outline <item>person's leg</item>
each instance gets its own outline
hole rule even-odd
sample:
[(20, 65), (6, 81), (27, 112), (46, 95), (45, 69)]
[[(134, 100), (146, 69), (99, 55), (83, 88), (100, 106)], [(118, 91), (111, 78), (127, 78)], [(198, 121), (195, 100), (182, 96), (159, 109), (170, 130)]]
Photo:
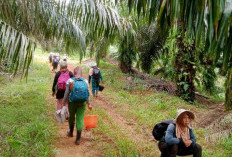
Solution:
[(198, 144), (193, 145), (195, 146), (190, 145), (192, 146), (186, 147), (184, 146), (179, 148), (177, 155), (184, 156), (189, 155), (193, 155), (193, 157), (201, 157), (202, 153), (202, 150), (200, 145)]
[(62, 109), (62, 99), (57, 99), (57, 106), (56, 110), (58, 110)]
[(178, 145), (176, 144), (169, 146), (169, 149), (167, 157), (176, 157), (178, 150)]
[(57, 70), (58, 64), (59, 63), (55, 63), (55, 70)]
[(95, 96), (96, 84), (95, 80), (94, 79), (93, 77), (92, 80), (92, 95)]
[(167, 157), (168, 144), (162, 141), (158, 143), (158, 147), (161, 153), (161, 157)]
[(52, 66), (53, 67), (52, 71), (55, 70), (55, 63), (53, 61)]
[(193, 148), (193, 157), (201, 157), (202, 155), (202, 149), (200, 145), (196, 143), (194, 147)]
[(161, 151), (161, 157), (176, 157), (178, 150), (178, 145), (172, 145), (170, 146), (166, 143), (161, 141), (161, 142), (158, 143), (159, 150)]
[[(69, 108), (68, 110), (69, 106), (68, 108), (68, 102), (66, 102), (65, 105), (67, 108), (68, 116), (68, 118), (70, 114), (69, 113)], [(63, 102), (63, 99), (62, 100)]]
[(74, 103), (69, 103), (68, 107), (69, 111), (69, 132), (68, 130), (67, 134), (69, 137), (73, 137), (73, 132), (74, 128), (75, 120), (76, 107)]
[(83, 122), (84, 116), (86, 105), (85, 101), (84, 103), (80, 103), (77, 105), (76, 116), (76, 126), (77, 130), (82, 130), (84, 123)]
[(79, 103), (76, 111), (76, 121), (77, 135), (75, 143), (78, 145), (80, 144), (81, 134), (83, 128), (84, 122), (83, 124), (85, 110), (86, 106), (86, 105), (85, 101), (84, 103)]
[(99, 86), (99, 82), (100, 84), (99, 80), (97, 81), (96, 82), (96, 96), (98, 96)]

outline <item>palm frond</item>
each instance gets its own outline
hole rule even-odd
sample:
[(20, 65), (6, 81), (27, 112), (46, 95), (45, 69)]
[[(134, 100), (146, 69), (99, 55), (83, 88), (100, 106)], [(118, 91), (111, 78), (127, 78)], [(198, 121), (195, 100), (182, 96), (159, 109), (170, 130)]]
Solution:
[(140, 51), (140, 55), (141, 67), (145, 72), (150, 73), (151, 67), (152, 69), (153, 62), (158, 60), (163, 53), (163, 46), (167, 37), (167, 33), (164, 33), (169, 31), (161, 31), (161, 28), (157, 27), (153, 23), (153, 25), (141, 27), (139, 31), (138, 32), (138, 40), (139, 44), (138, 49)]
[(78, 44), (80, 48), (85, 48), (85, 39), (83, 33), (80, 28), (77, 24), (74, 25), (71, 20), (67, 17), (62, 9), (62, 6), (65, 7), (63, 4), (59, 4), (52, 0), (40, 0), (36, 1), (26, 0), (14, 0), (12, 1), (4, 0), (0, 3), (0, 7), (2, 11), (2, 20), (16, 29), (21, 31), (28, 36), (32, 36), (36, 39), (38, 36), (44, 40), (54, 40), (64, 39), (64, 42), (67, 49), (72, 48), (76, 48)]
[(0, 21), (0, 48), (1, 46), (0, 53), (0, 62), (1, 64), (4, 60), (10, 67), (9, 67), (14, 74), (20, 69), (24, 70), (22, 71), (25, 76), (27, 76), (30, 63), (31, 63), (32, 58), (35, 47), (35, 43), (32, 41), (21, 32), (19, 32), (10, 26), (5, 23), (1, 20)]

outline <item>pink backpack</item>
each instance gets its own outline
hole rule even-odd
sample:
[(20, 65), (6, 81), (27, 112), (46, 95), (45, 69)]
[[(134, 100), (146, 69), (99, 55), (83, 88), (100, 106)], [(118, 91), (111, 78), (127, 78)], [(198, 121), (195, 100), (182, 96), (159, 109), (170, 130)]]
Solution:
[(61, 72), (61, 73), (58, 79), (58, 90), (65, 90), (66, 88), (66, 83), (69, 78), (70, 78), (69, 71), (68, 70), (64, 72)]

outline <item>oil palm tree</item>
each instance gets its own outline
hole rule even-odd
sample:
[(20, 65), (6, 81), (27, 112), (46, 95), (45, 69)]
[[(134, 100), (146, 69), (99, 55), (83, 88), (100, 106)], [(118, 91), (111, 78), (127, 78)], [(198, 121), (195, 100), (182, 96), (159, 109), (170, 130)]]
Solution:
[(35, 42), (51, 40), (56, 41), (62, 40), (67, 52), (74, 50), (79, 49), (82, 56), (85, 52), (86, 42), (85, 37), (87, 33), (92, 33), (95, 38), (102, 36), (109, 37), (116, 32), (118, 32), (122, 35), (126, 28), (121, 26), (120, 22), (121, 18), (112, 2), (105, 0), (95, 0), (97, 1), (87, 0), (81, 1), (71, 0), (68, 2), (60, 0), (61, 1), (51, 0), (1, 0), (0, 5), (0, 63), (7, 60), (13, 64), (11, 68), (16, 73), (20, 68), (25, 69), (26, 75), (32, 59), (35, 46)]
[[(192, 1), (186, 0), (140, 0), (136, 1), (132, 0), (128, 0), (128, 6), (130, 10), (134, 7), (139, 17), (142, 11), (144, 15), (149, 15), (149, 22), (156, 20), (162, 28), (162, 24), (169, 23), (170, 28), (177, 27), (180, 33), (177, 39), (178, 53), (176, 58), (175, 67), (176, 67), (177, 85), (178, 95), (183, 96), (187, 92), (189, 93), (188, 97), (184, 97), (188, 101), (193, 101), (195, 96), (194, 95), (194, 91), (195, 93), (193, 82), (195, 74), (194, 65), (194, 55), (195, 49), (199, 46), (200, 40), (206, 45), (205, 52), (208, 53), (217, 61), (217, 58), (223, 55), (224, 59), (224, 68), (231, 70), (231, 35), (232, 35), (231, 31), (232, 27), (231, 23), (232, 21), (231, 8), (229, 8), (231, 0), (196, 0)], [(230, 94), (230, 102), (226, 101), (227, 108), (232, 105), (231, 98)], [(186, 44), (186, 38), (193, 41)], [(230, 72), (228, 74), (228, 81), (232, 77)]]

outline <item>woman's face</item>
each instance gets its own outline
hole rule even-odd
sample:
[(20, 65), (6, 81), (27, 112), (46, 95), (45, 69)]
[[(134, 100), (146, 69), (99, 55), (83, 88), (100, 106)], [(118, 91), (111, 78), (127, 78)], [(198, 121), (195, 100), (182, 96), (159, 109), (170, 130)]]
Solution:
[(60, 71), (66, 71), (67, 69), (67, 67), (64, 67), (60, 68)]
[(186, 127), (188, 127), (191, 121), (188, 114), (187, 113), (183, 113), (182, 120), (182, 125)]

